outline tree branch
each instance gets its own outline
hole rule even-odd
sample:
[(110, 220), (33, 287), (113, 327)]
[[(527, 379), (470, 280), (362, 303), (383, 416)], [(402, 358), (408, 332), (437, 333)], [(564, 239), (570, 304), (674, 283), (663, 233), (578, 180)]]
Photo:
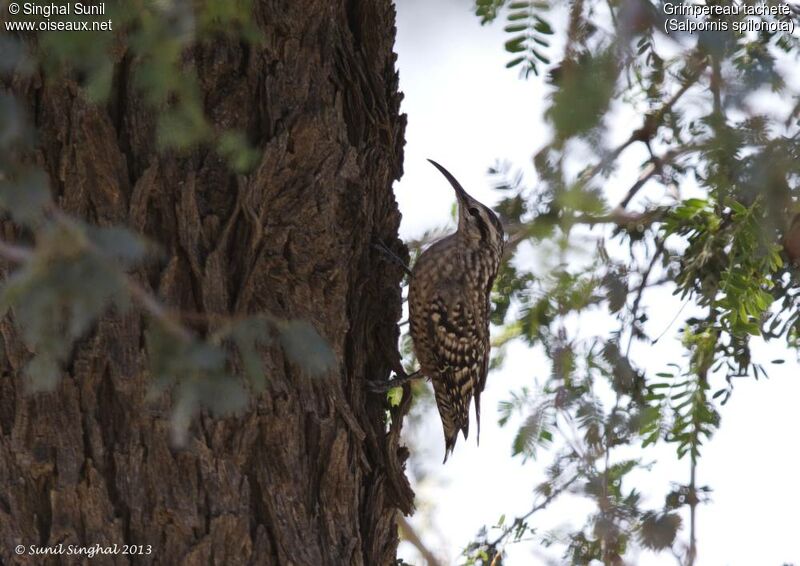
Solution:
[[(680, 99), (699, 79), (707, 65), (707, 60), (701, 53), (695, 52), (689, 56), (694, 65), (690, 76), (673, 95), (673, 96), (656, 111), (646, 116), (641, 127), (633, 131), (625, 141), (616, 147), (592, 168), (580, 175), (579, 180), (586, 183), (618, 158), (625, 149), (636, 141), (641, 141), (648, 144), (660, 126), (664, 116), (670, 111)], [(606, 223), (614, 223), (620, 226), (630, 225), (631, 221), (641, 220), (647, 213), (642, 213), (638, 216), (629, 216), (623, 211), (641, 188), (657, 173), (661, 171), (663, 164), (667, 163), (679, 156), (697, 149), (696, 144), (672, 149), (659, 158), (653, 158), (648, 162), (652, 165), (645, 169), (615, 210), (608, 215), (593, 217), (586, 215), (575, 217), (574, 222), (592, 225)], [(509, 237), (504, 250), (504, 259), (510, 259), (519, 244), (528, 238), (524, 225), (509, 228)]]
[[(608, 213), (599, 215), (583, 214), (572, 216), (567, 216), (562, 220), (562, 224), (572, 225), (581, 224), (591, 226), (606, 224), (612, 224), (629, 231), (647, 227), (660, 220), (667, 211), (667, 207), (657, 207), (640, 212), (632, 213), (618, 207)], [(505, 244), (503, 258), (507, 260), (511, 258), (517, 247), (529, 237), (526, 224), (520, 224), (509, 228), (509, 237)]]
[(598, 173), (612, 163), (625, 149), (636, 141), (649, 142), (662, 124), (663, 117), (670, 111), (678, 101), (699, 79), (707, 64), (705, 58), (699, 59), (696, 53), (693, 57), (697, 60), (697, 67), (692, 70), (692, 74), (673, 96), (656, 111), (645, 116), (642, 126), (632, 132), (626, 140), (615, 148), (597, 164), (587, 172), (580, 176), (585, 183)]
[(410, 524), (401, 513), (397, 513), (397, 522), (400, 533), (400, 537), (413, 545), (420, 553), (426, 561), (429, 566), (442, 566), (435, 556), (425, 545)]
[[(190, 341), (194, 338), (191, 332), (177, 321), (178, 317), (163, 305), (140, 285), (129, 275), (122, 272), (124, 284), (131, 297), (151, 316), (158, 321), (169, 331), (183, 340)], [(0, 240), (0, 256), (13, 263), (18, 264), (25, 263), (32, 260), (36, 253), (33, 249), (16, 245)], [(88, 242), (84, 242), (85, 250), (91, 253), (102, 256), (101, 252)]]
[(543, 501), (536, 505), (529, 511), (525, 514), (514, 519), (510, 526), (505, 529), (493, 542), (489, 543), (489, 548), (496, 548), (509, 534), (530, 517), (537, 512), (545, 508), (557, 497), (569, 488), (575, 482), (579, 479), (580, 475), (575, 475), (568, 480), (558, 488), (552, 490)]
[(30, 260), (34, 254), (30, 249), (12, 244), (4, 241), (0, 241), (0, 255), (12, 263), (23, 263)]
[[(656, 249), (653, 254), (653, 256), (642, 276), (642, 280), (637, 292), (631, 311), (632, 319), (632, 328), (635, 326), (639, 306), (650, 275), (655, 264), (665, 249), (663, 239), (657, 238), (656, 241)], [(626, 357), (629, 356), (634, 334), (632, 329), (629, 339), (626, 350)]]
[(624, 210), (638, 192), (655, 174), (659, 172), (661, 168), (659, 163), (654, 159), (649, 161), (634, 185), (629, 189), (625, 196), (617, 207)]
[(688, 499), (688, 503), (690, 508), (690, 535), (689, 546), (687, 556), (686, 566), (694, 566), (697, 553), (696, 526), (696, 510), (698, 502), (696, 492), (696, 472), (697, 462), (694, 450), (691, 450), (690, 479)]
[(642, 187), (654, 176), (661, 173), (664, 165), (670, 163), (680, 156), (701, 149), (696, 145), (687, 145), (667, 151), (662, 157), (654, 156), (646, 162), (646, 166), (635, 183), (631, 187), (617, 206), (617, 209), (625, 209)]
[(565, 47), (564, 60), (571, 60), (575, 58), (575, 45), (578, 41), (578, 37), (581, 30), (581, 18), (584, 6), (584, 0), (577, 0), (572, 3), (569, 15), (569, 20), (567, 32), (567, 43)]

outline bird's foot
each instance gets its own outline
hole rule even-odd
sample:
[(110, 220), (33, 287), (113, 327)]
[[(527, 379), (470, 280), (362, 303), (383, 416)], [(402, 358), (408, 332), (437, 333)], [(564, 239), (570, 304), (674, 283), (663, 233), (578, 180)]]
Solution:
[(378, 241), (372, 243), (372, 247), (377, 250), (381, 252), (384, 256), (392, 262), (398, 265), (410, 276), (412, 272), (410, 268), (406, 265), (405, 261), (401, 258), (394, 252), (390, 249), (382, 242)]
[(397, 375), (392, 379), (381, 381), (367, 381), (367, 389), (376, 393), (384, 393), (394, 388), (399, 387), (414, 380), (424, 378), (420, 370), (408, 375), (404, 371), (401, 375)]

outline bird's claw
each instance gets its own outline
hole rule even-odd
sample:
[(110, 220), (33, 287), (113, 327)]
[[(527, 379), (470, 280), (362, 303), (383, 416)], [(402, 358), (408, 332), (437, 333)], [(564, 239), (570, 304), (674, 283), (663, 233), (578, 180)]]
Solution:
[(382, 241), (372, 242), (372, 247), (377, 250), (381, 252), (388, 260), (396, 264), (404, 270), (406, 274), (411, 275), (412, 273), (411, 269), (406, 265), (405, 261), (401, 258), (394, 252), (385, 244)]
[(367, 390), (373, 393), (385, 393), (394, 387), (392, 384), (394, 380), (387, 380), (383, 381), (373, 380), (367, 380), (366, 385)]
[(399, 387), (414, 380), (422, 377), (420, 370), (411, 374), (404, 374), (385, 381), (371, 380), (367, 380), (367, 389), (372, 392), (379, 393), (384, 393), (394, 388)]

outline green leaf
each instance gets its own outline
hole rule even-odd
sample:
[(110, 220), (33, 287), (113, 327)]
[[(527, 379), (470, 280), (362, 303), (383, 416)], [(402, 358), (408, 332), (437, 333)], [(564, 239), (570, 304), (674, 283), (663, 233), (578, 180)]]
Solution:
[(546, 422), (549, 417), (549, 407), (546, 402), (538, 404), (525, 420), (519, 429), (513, 442), (513, 455), (521, 454), (526, 458), (531, 457), (535, 457), (537, 447), (541, 446), (545, 446), (552, 441), (552, 434), (547, 428)]
[(587, 132), (598, 124), (613, 95), (619, 70), (613, 52), (606, 52), (595, 56), (586, 56), (576, 61), (567, 61), (562, 64), (559, 75), (558, 89), (553, 96), (553, 102), (547, 114), (556, 129), (560, 139), (565, 139)]
[(25, 367), (25, 374), (28, 380), (28, 391), (32, 393), (43, 392), (51, 392), (55, 390), (60, 380), (61, 372), (57, 360), (45, 355), (36, 355)]
[(663, 512), (665, 513), (646, 512), (643, 517), (641, 525), (640, 536), (640, 541), (645, 548), (658, 551), (671, 548), (674, 542), (682, 522), (680, 516), (676, 513)]
[(251, 317), (240, 321), (233, 325), (229, 332), (239, 351), (245, 375), (256, 392), (260, 392), (264, 390), (266, 383), (265, 371), (259, 351), (259, 346), (267, 344), (270, 340), (269, 331), (269, 326), (264, 319), (257, 317)]
[(86, 233), (89, 238), (102, 254), (111, 259), (118, 261), (127, 267), (132, 266), (144, 258), (147, 250), (144, 240), (139, 236), (124, 228), (118, 227), (102, 227), (86, 226)]
[(250, 172), (257, 166), (261, 156), (261, 152), (251, 146), (243, 132), (233, 131), (227, 131), (221, 137), (218, 146), (218, 150), (223, 157), (228, 161), (229, 165), (236, 173), (243, 174)]
[(0, 177), (0, 207), (9, 211), (16, 222), (29, 226), (37, 224), (41, 221), (44, 207), (50, 202), (50, 195), (47, 176), (41, 170), (28, 170), (15, 179)]
[(521, 56), (513, 59), (506, 64), (506, 68), (511, 68), (518, 65), (519, 64), (525, 60), (525, 56)]
[(511, 53), (517, 53), (525, 51), (525, 44), (524, 46), (525, 39), (525, 35), (519, 36), (507, 41), (505, 44), (505, 50)]
[(395, 407), (399, 406), (402, 400), (403, 396), (403, 389), (400, 387), (394, 387), (387, 392), (387, 399), (391, 407)]

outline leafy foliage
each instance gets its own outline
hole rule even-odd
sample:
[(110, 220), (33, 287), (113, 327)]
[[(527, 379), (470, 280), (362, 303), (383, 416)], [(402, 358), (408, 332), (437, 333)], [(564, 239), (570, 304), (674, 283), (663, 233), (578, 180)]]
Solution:
[[(496, 208), (509, 232), (507, 263), (501, 268), (493, 297), (496, 347), (517, 339), (543, 351), (552, 368), (537, 389), (525, 388), (500, 405), (500, 424), (519, 423), (511, 451), (525, 460), (552, 454), (554, 473), (537, 489), (539, 496), (529, 513), (509, 523), (482, 530), (464, 552), (466, 564), (497, 564), (507, 543), (531, 538), (544, 547), (558, 547), (569, 564), (620, 564), (635, 547), (675, 553), (684, 565), (693, 565), (697, 552), (692, 519), (710, 488), (695, 483), (703, 445), (720, 425), (736, 377), (766, 377), (765, 363), (752, 355), (752, 342), (780, 339), (796, 349), (800, 332), (797, 297), (800, 226), (797, 219), (800, 195), (799, 94), (791, 90), (781, 71), (796, 64), (800, 51), (797, 37), (779, 33), (698, 33), (677, 37), (662, 34), (664, 14), (661, 4), (644, 0), (516, 3), (476, 0), (476, 13), (483, 24), (508, 14), (508, 48), (518, 57), (509, 65), (526, 65), (536, 73), (546, 64), (551, 93), (545, 115), (553, 135), (533, 156), (538, 182), (530, 187), (504, 163), (490, 169), (502, 198)], [(670, 445), (689, 467), (688, 482), (674, 485), (661, 508), (645, 508), (634, 478), (651, 464), (631, 456), (652, 445)], [(533, 514), (567, 493), (592, 500), (597, 507), (576, 530), (549, 531)], [(522, 56), (542, 30), (559, 29), (565, 41), (557, 63)], [(685, 359), (657, 368), (641, 354), (669, 332), (679, 340)], [(619, 194), (616, 169), (638, 144), (647, 152), (635, 183)], [(647, 316), (652, 303), (673, 300), (676, 316), (667, 329), (652, 329)], [(770, 91), (794, 103), (757, 110), (749, 101)], [(547, 251), (536, 265), (516, 260), (523, 241)], [(532, 9), (560, 23), (542, 28)], [(563, 491), (565, 474), (576, 482)], [(618, 116), (641, 116), (632, 124)]]
[(550, 37), (554, 32), (548, 20), (542, 15), (549, 10), (548, 2), (540, 1), (524, 1), (508, 2), (504, 0), (476, 0), (475, 7), (476, 15), (481, 18), (481, 23), (485, 24), (494, 21), (504, 9), (507, 13), (504, 31), (512, 37), (505, 42), (505, 50), (513, 57), (507, 64), (507, 68), (520, 67), (522, 76), (527, 78), (531, 73), (538, 75), (540, 66), (550, 64), (550, 60), (547, 55), (547, 50), (550, 46)]
[[(171, 393), (173, 401), (173, 435), (178, 444), (184, 440), (195, 413), (205, 408), (216, 414), (228, 414), (246, 407), (249, 390), (260, 393), (266, 386), (266, 372), (261, 358), (267, 348), (280, 347), (288, 360), (315, 377), (329, 373), (337, 361), (331, 348), (308, 321), (279, 319), (265, 312), (246, 318), (204, 317), (201, 333), (186, 323), (187, 313), (178, 312), (156, 299), (134, 274), (157, 247), (124, 227), (94, 227), (63, 213), (52, 200), (47, 176), (34, 159), (36, 132), (28, 125), (21, 103), (8, 94), (0, 92), (0, 212), (15, 224), (7, 226), (6, 239), (15, 234), (15, 243), (0, 239), (0, 254), (10, 265), (0, 288), (0, 314), (13, 318), (31, 354), (25, 371), (31, 391), (54, 390), (77, 342), (88, 338), (109, 309), (121, 314), (135, 306), (148, 318), (146, 346), (151, 361), (152, 395)], [(30, 41), (8, 34), (0, 38), (2, 82), (40, 69), (46, 81), (68, 76), (80, 86), (79, 96), (94, 104), (106, 104), (111, 93), (113, 69), (120, 55), (118, 41), (125, 41), (128, 50), (124, 56), (137, 61), (130, 68), (134, 85), (158, 118), (157, 144), (163, 151), (186, 151), (200, 144), (212, 144), (236, 174), (248, 173), (261, 157), (240, 131), (215, 131), (204, 112), (195, 70), (187, 61), (186, 50), (223, 34), (251, 44), (262, 40), (253, 21), (251, 0), (205, 0), (193, 3), (151, 2), (139, 3), (109, 2), (105, 5), (119, 35), (107, 32), (38, 32)], [(54, 22), (77, 17), (53, 15)]]
[(554, 80), (557, 87), (549, 112), (549, 117), (559, 137), (566, 139), (579, 134), (585, 133), (595, 126), (607, 109), (614, 91), (618, 72), (616, 59), (612, 52), (604, 52), (597, 55), (583, 54), (575, 61), (569, 60), (562, 63)]

